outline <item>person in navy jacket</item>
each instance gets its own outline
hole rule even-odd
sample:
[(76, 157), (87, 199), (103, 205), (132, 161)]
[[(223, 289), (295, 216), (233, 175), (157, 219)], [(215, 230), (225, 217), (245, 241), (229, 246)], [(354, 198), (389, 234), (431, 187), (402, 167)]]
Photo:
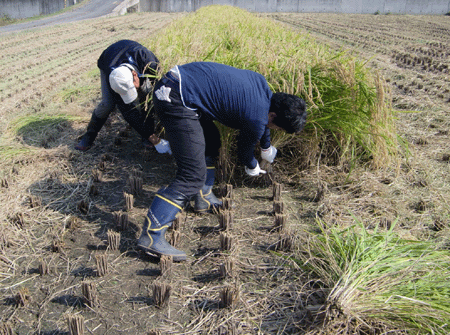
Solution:
[(159, 189), (148, 211), (138, 243), (138, 247), (148, 253), (156, 256), (169, 255), (176, 261), (186, 260), (186, 254), (167, 243), (164, 234), (175, 219), (177, 213), (184, 209), (190, 201), (194, 199), (194, 210), (198, 212), (210, 211), (222, 205), (212, 191), (214, 180), (214, 166), (221, 144), (219, 131), (213, 121), (216, 121), (228, 127), (238, 129), (239, 133), (237, 140), (239, 161), (244, 165), (246, 173), (251, 176), (257, 176), (264, 173), (254, 155), (255, 146), (259, 143), (261, 148), (261, 158), (272, 163), (278, 151), (272, 146), (270, 140), (270, 129), (279, 129), (291, 133), (299, 133), (305, 125), (307, 115), (305, 102), (297, 96), (284, 93), (273, 93), (263, 75), (249, 70), (239, 69), (222, 64), (209, 62), (194, 62), (173, 67), (155, 86), (153, 97), (154, 108), (165, 129), (166, 134), (177, 165), (177, 171), (175, 179), (169, 186)]
[(154, 132), (154, 121), (151, 110), (148, 114), (142, 110), (146, 96), (152, 90), (155, 80), (155, 76), (159, 61), (153, 53), (137, 42), (129, 40), (119, 40), (104, 50), (98, 60), (97, 65), (100, 70), (101, 82), (102, 100), (93, 112), (86, 132), (75, 146), (76, 150), (85, 151), (91, 148), (97, 135), (112, 112), (117, 106), (126, 121), (141, 135), (144, 146), (153, 147), (160, 153), (170, 152), (170, 147), (168, 141), (158, 138)]

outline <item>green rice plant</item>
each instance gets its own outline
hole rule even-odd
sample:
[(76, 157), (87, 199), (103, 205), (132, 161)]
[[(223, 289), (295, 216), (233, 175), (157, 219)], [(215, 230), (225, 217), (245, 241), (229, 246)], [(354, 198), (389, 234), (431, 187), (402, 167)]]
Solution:
[(230, 129), (217, 122), (216, 121), (216, 125), (220, 131), (221, 137), (221, 141), (222, 145), (220, 149), (219, 156), (217, 173), (216, 174), (218, 183), (231, 183), (235, 176), (235, 171), (237, 166), (236, 161), (237, 161), (236, 142), (236, 138), (238, 134), (238, 130)]
[(383, 323), (389, 327), (406, 330), (415, 334), (448, 334), (450, 330), (450, 283), (448, 279), (450, 275), (450, 255), (448, 250), (439, 250), (434, 242), (405, 240), (394, 233), (394, 224), (389, 231), (367, 231), (361, 223), (357, 222), (354, 226), (344, 230), (332, 227), (325, 227), (324, 222), (318, 221), (321, 230), (320, 234), (312, 234), (302, 243), (293, 257), (299, 266), (315, 278), (319, 279), (328, 290), (327, 299), (327, 314), (337, 311), (342, 314), (351, 322), (367, 325)]
[(80, 120), (81, 118), (63, 114), (55, 115), (35, 114), (31, 114), (15, 119), (11, 124), (9, 130), (17, 134), (21, 134), (25, 133), (29, 131), (36, 131), (40, 132), (48, 128), (54, 127), (67, 122), (72, 121)]
[(285, 160), (286, 165), (296, 168), (303, 168), (316, 164), (324, 156), (326, 164), (337, 164), (347, 161), (369, 162), (373, 167), (383, 167), (395, 162), (397, 155), (397, 140), (392, 109), (390, 103), (390, 93), (382, 78), (370, 72), (365, 62), (354, 57), (345, 51), (337, 53), (325, 46), (318, 43), (308, 35), (287, 28), (275, 22), (238, 8), (229, 6), (214, 5), (204, 7), (174, 22), (146, 43), (162, 60), (161, 67), (166, 71), (175, 65), (195, 61), (212, 61), (258, 72), (264, 75), (274, 92), (282, 91), (300, 96), (308, 103), (308, 120), (305, 129), (299, 138), (280, 132), (273, 132), (273, 144), (280, 149), (280, 158)]

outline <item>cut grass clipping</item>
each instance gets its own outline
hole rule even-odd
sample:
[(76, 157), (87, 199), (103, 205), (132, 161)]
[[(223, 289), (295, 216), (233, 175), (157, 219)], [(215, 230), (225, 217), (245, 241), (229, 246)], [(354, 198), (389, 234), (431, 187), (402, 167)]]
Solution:
[[(270, 20), (231, 6), (212, 5), (204, 7), (180, 20), (175, 21), (159, 34), (143, 44), (155, 52), (162, 61), (162, 72), (168, 71), (172, 66), (194, 61), (212, 61), (258, 72), (264, 75), (275, 92), (285, 92), (301, 96), (308, 104), (308, 120), (304, 132), (299, 136), (294, 136), (281, 132), (273, 132), (273, 144), (280, 149), (279, 156), (285, 166), (292, 166), (294, 170), (317, 164), (320, 159), (322, 163), (334, 165), (350, 161), (370, 162), (373, 167), (385, 167), (396, 161), (397, 154), (397, 137), (394, 127), (394, 120), (390, 103), (391, 97), (384, 80), (375, 73), (370, 72), (364, 61), (356, 59), (346, 52), (336, 53), (325, 46), (317, 43), (310, 36), (296, 32)], [(233, 148), (235, 136), (232, 130), (221, 127), (223, 145), (229, 149)]]
[(310, 235), (308, 240), (303, 242), (298, 252), (293, 257), (295, 261), (314, 278), (318, 278), (329, 291), (327, 295), (327, 314), (341, 314), (351, 323), (362, 327), (381, 323), (396, 329), (409, 331), (415, 334), (450, 334), (450, 302), (448, 298), (450, 294), (450, 256), (448, 250), (439, 250), (435, 243), (426, 241), (412, 241), (399, 238), (393, 231), (394, 226), (388, 231), (375, 231), (371, 234), (359, 223), (348, 229), (327, 228), (320, 220), (321, 233)]

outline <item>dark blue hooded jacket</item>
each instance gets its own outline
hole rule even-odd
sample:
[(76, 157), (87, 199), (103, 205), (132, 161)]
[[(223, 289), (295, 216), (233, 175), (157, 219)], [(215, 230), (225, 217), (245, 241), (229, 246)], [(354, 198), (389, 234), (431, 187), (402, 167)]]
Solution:
[(255, 145), (260, 142), (261, 147), (265, 149), (270, 146), (270, 131), (267, 127), (270, 104), (273, 93), (270, 89), (266, 80), (261, 74), (248, 70), (239, 69), (223, 64), (208, 62), (194, 62), (177, 67), (180, 75), (181, 93), (184, 105), (189, 108), (196, 109), (201, 113), (205, 113), (211, 118), (228, 127), (239, 130), (238, 145), (238, 155), (241, 162), (249, 168), (256, 168), (257, 161), (254, 156)]

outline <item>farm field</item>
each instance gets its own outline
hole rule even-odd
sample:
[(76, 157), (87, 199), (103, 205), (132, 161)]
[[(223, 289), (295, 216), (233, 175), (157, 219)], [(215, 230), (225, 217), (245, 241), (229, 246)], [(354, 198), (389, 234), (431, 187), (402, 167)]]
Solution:
[[(117, 112), (99, 135), (93, 148), (85, 153), (76, 152), (72, 147), (83, 133), (93, 110), (100, 98), (100, 80), (96, 65), (97, 58), (106, 46), (122, 38), (148, 42), (168, 24), (186, 14), (136, 13), (120, 17), (91, 20), (2, 36), (0, 62), (0, 156), (0, 199), (3, 208), (0, 214), (0, 330), (11, 329), (18, 334), (69, 334), (68, 318), (82, 317), (88, 334), (404, 334), (404, 330), (375, 323), (353, 328), (339, 314), (325, 318), (325, 289), (303, 273), (298, 264), (273, 252), (283, 238), (274, 227), (272, 187), (245, 179), (233, 185), (234, 218), (232, 226), (232, 249), (223, 251), (218, 215), (196, 215), (188, 210), (177, 232), (170, 235), (188, 255), (188, 262), (175, 264), (163, 275), (158, 261), (138, 252), (135, 239), (155, 192), (173, 178), (176, 165), (171, 157), (144, 150), (136, 133), (128, 128)], [(368, 228), (388, 229), (396, 222), (396, 233), (411, 240), (432, 240), (449, 250), (450, 224), (450, 21), (448, 16), (421, 16), (270, 13), (256, 14), (310, 35), (337, 50), (345, 50), (367, 60), (369, 66), (383, 75), (392, 89), (393, 107), (397, 112), (397, 132), (411, 151), (397, 167), (374, 171), (357, 166), (352, 173), (336, 166), (319, 166), (302, 172), (298, 181), (285, 183), (282, 196), (289, 223), (298, 234), (318, 228), (316, 219), (345, 227), (353, 224), (355, 217)], [(153, 284), (171, 284), (171, 296), (167, 306), (158, 309), (152, 292)], [(128, 211), (124, 193), (131, 193), (131, 176), (142, 178), (142, 191), (134, 193), (134, 204)], [(95, 285), (95, 302), (90, 306), (84, 306), (83, 289), (87, 284)], [(232, 289), (233, 307), (221, 308), (224, 289)], [(121, 234), (118, 250), (110, 249), (111, 231)], [(108, 264), (106, 274), (99, 275), (101, 260)], [(127, 214), (128, 224), (117, 224), (122, 214)], [(55, 115), (54, 122), (43, 121), (42, 115)], [(224, 273), (224, 264), (231, 259), (233, 268)], [(67, 115), (67, 121), (58, 122), (61, 114)]]

